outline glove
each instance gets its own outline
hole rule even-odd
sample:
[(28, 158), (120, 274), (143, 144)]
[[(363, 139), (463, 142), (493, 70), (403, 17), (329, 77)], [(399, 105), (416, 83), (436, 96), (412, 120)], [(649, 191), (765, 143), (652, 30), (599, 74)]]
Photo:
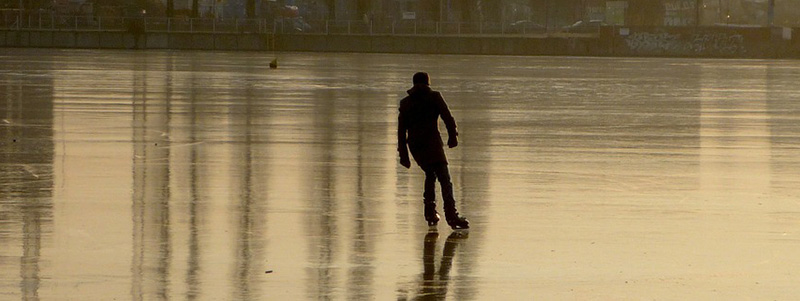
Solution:
[(456, 135), (449, 135), (447, 144), (449, 148), (455, 148), (458, 144), (458, 139)]
[(411, 167), (411, 164), (409, 156), (407, 150), (406, 152), (400, 151), (400, 164), (406, 168), (408, 168), (407, 169)]

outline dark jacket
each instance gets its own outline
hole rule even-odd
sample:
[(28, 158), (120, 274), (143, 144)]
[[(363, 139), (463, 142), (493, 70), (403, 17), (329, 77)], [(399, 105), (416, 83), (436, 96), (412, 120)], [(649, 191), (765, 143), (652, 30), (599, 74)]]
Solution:
[(447, 163), (442, 140), (439, 130), (438, 118), (441, 117), (446, 126), (449, 136), (454, 137), (458, 135), (455, 120), (440, 92), (434, 91), (428, 85), (416, 85), (406, 92), (410, 95), (400, 100), (398, 123), (398, 150), (403, 154), (406, 150), (406, 144), (414, 159), (420, 167), (436, 163)]

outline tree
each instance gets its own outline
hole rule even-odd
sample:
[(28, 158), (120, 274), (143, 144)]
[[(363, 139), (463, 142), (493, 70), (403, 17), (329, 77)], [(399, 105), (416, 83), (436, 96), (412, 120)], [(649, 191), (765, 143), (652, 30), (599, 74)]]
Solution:
[(255, 16), (255, 0), (247, 0), (246, 3), (246, 14), (247, 18), (254, 18)]
[(459, 4), (460, 4), (461, 12), (461, 22), (467, 22), (471, 23), (476, 21), (474, 20), (473, 19), (473, 12), (476, 11), (477, 7), (476, 2), (469, 0), (461, 0)]
[(358, 17), (362, 17), (369, 14), (371, 9), (371, 3), (367, 0), (357, 0), (356, 3), (356, 10)]
[[(50, 2), (51, 1), (41, 0), (19, 0), (18, 3), (19, 8), (22, 9), (32, 10), (44, 8), (49, 6)], [(13, 4), (12, 0), (7, 2), (12, 2)]]
[(147, 1), (145, 0), (136, 0), (135, 5), (136, 3), (136, 8), (140, 10), (143, 10), (147, 8)]
[(326, 0), (325, 3), (327, 7), (328, 11), (329, 19), (336, 19), (336, 0)]
[(198, 1), (200, 0), (192, 0), (191, 11), (191, 17), (193, 18), (197, 18), (199, 14), (198, 13), (198, 9), (199, 5)]
[(502, 17), (502, 13), (504, 1), (498, 0), (491, 0), (489, 1), (478, 1), (478, 7), (481, 13), (482, 21), (489, 22), (500, 22)]

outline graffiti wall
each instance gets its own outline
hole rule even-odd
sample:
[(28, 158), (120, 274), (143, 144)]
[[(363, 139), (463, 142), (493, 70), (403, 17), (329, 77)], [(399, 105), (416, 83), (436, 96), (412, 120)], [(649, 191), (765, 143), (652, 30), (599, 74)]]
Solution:
[(666, 53), (691, 56), (703, 54), (713, 54), (731, 56), (745, 54), (746, 50), (744, 46), (744, 37), (739, 34), (717, 33), (700, 33), (684, 34), (639, 32), (629, 35), (625, 40), (626, 46), (632, 51), (638, 53)]
[(768, 29), (752, 29), (742, 30), (722, 29), (670, 28), (649, 28), (629, 29), (618, 34), (617, 45), (617, 52), (629, 55), (643, 55), (703, 57), (739, 57), (760, 56), (764, 54), (765, 48), (770, 43), (771, 35)]

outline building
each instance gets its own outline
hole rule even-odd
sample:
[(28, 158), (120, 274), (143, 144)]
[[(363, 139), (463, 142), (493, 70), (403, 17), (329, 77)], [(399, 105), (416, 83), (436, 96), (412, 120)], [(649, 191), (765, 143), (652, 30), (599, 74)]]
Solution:
[(800, 1), (794, 0), (21, 0), (25, 8), (34, 9), (48, 7), (54, 4), (63, 6), (93, 3), (96, 12), (108, 11), (107, 7), (122, 7), (130, 11), (145, 10), (149, 16), (166, 16), (170, 3), (173, 8), (173, 16), (194, 16), (193, 9), (198, 17), (235, 18), (271, 18), (284, 16), (289, 7), (306, 20), (375, 21), (388, 21), (407, 20), (440, 22), (499, 23), (511, 24), (524, 21), (550, 28), (558, 28), (580, 21), (601, 21), (607, 25), (628, 26), (706, 26), (732, 24), (766, 26), (800, 26)]

